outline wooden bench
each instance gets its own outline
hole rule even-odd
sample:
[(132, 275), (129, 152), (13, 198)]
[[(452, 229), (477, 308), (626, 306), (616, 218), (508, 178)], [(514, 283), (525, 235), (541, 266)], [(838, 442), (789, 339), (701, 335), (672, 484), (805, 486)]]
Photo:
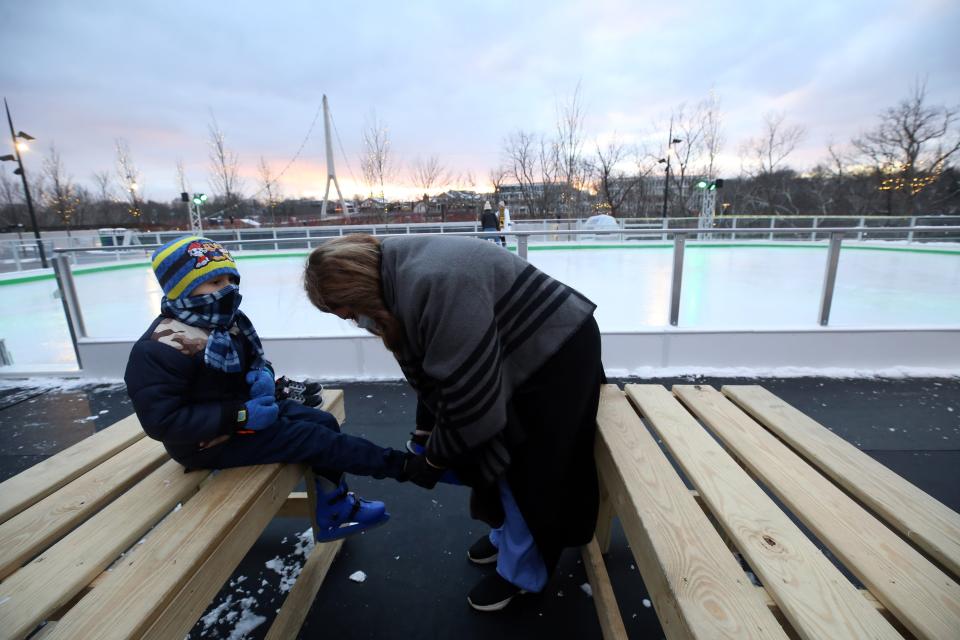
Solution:
[[(808, 417), (759, 386), (727, 386), (720, 392), (707, 386), (674, 386), (672, 392), (659, 385), (627, 385), (625, 392), (610, 384), (602, 390), (596, 449), (602, 488), (601, 515), (595, 540), (583, 550), (605, 639), (627, 637), (601, 554), (609, 544), (612, 516), (618, 517), (667, 638), (960, 638), (960, 516)], [(858, 590), (783, 510), (788, 509), (866, 588)], [(733, 552), (739, 553), (763, 586), (754, 585)], [(658, 438), (692, 489), (688, 487), (657, 443)]]
[[(161, 444), (146, 437), (133, 415), (0, 484), (0, 640), (24, 638), (47, 620), (37, 637), (56, 639), (166, 638), (181, 640), (199, 618), (269, 522), (276, 515), (312, 517), (313, 495), (291, 492), (306, 473), (308, 493), (313, 494), (313, 481), (305, 465), (277, 464), (185, 473), (183, 467), (169, 458)], [(274, 639), (294, 638), (343, 541), (315, 545), (266, 637)], [(326, 389), (323, 408), (344, 421), (343, 391)]]

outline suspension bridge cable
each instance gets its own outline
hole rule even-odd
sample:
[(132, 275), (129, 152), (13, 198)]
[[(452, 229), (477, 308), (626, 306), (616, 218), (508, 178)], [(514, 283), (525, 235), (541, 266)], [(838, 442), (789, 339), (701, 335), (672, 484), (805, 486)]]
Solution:
[(344, 149), (332, 112), (330, 114), (331, 125), (332, 123), (334, 130), (343, 158), (347, 165), (348, 170), (355, 188), (359, 183), (352, 172), (352, 168), (350, 164), (349, 159)]
[[(249, 199), (253, 199), (265, 191), (269, 186), (274, 185), (281, 179), (286, 172), (299, 157), (310, 138), (315, 127), (317, 121), (322, 111), (322, 104), (318, 108), (304, 138), (293, 156), (280, 172), (271, 180), (260, 189), (252, 194)], [(208, 215), (208, 217), (213, 217), (238, 208), (243, 202), (238, 202), (234, 204)]]

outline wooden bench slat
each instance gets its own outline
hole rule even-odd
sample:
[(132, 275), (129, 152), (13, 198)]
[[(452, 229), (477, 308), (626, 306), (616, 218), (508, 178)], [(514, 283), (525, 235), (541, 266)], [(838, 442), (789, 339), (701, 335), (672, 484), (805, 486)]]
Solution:
[(144, 636), (158, 631), (165, 637), (183, 637), (209, 603), (304, 472), (301, 466), (273, 464), (222, 470), (214, 477), (178, 512), (167, 518), (129, 560), (118, 565), (107, 579), (84, 598), (62, 618), (48, 638), (68, 639), (86, 638), (104, 640)]
[(786, 634), (746, 579), (744, 573), (622, 393), (615, 385), (604, 385), (597, 419), (598, 431), (596, 450), (599, 470), (614, 502), (624, 530), (667, 638), (787, 638)]
[(765, 585), (796, 632), (803, 638), (901, 638), (875, 609), (867, 605), (854, 587), (822, 554), (816, 547), (664, 387), (657, 385), (626, 385), (627, 394), (659, 435), (678, 464)]
[(960, 515), (918, 488), (848, 442), (765, 389), (755, 385), (731, 385), (721, 388), (724, 393), (759, 422), (798, 451), (837, 483), (940, 562), (955, 576), (960, 576)]
[(110, 457), (145, 436), (135, 416), (129, 416), (39, 463), (0, 484), (0, 524), (34, 504)]
[(111, 500), (161, 465), (168, 456), (160, 443), (149, 439), (141, 439), (42, 500), (16, 515), (0, 526), (0, 579), (6, 578), (28, 560), (57, 539), (88, 518)]
[(22, 639), (42, 621), (80, 592), (126, 549), (130, 547), (179, 502), (194, 492), (209, 471), (186, 473), (181, 465), (170, 460), (49, 549), (0, 584), (0, 638)]
[(891, 530), (852, 500), (830, 481), (729, 401), (723, 394), (709, 387), (683, 385), (673, 387), (673, 391), (684, 403), (760, 481), (764, 483), (871, 591), (917, 638), (946, 638), (960, 630), (960, 586)]

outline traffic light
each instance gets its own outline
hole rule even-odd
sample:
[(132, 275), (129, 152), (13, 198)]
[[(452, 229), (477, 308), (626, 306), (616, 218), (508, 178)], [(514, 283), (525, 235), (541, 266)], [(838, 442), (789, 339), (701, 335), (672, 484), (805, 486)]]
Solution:
[(193, 204), (200, 205), (205, 202), (207, 198), (206, 194), (194, 194), (193, 199)]
[(707, 182), (702, 180), (696, 184), (696, 187), (702, 189), (707, 187)]

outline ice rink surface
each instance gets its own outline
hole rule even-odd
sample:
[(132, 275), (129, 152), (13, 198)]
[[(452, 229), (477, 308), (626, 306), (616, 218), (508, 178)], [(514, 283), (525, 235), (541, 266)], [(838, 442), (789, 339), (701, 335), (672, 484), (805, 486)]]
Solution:
[[(686, 250), (679, 327), (706, 329), (816, 327), (826, 257), (824, 244), (795, 243), (777, 246), (740, 244), (688, 245)], [(837, 327), (960, 327), (960, 249), (925, 249), (911, 245), (872, 245), (845, 243), (841, 254), (830, 323)], [(626, 248), (561, 248), (532, 246), (528, 257), (534, 265), (583, 293), (598, 305), (596, 315), (602, 332), (649, 330), (668, 327), (672, 250), (670, 246), (635, 246)], [(305, 255), (250, 253), (238, 255), (244, 309), (263, 337), (359, 335), (363, 332), (347, 322), (315, 310), (303, 295), (300, 276)], [(74, 364), (74, 355), (55, 281), (51, 278), (13, 284), (0, 282), (0, 334), (16, 365)], [(75, 278), (88, 337), (134, 339), (140, 336), (158, 312), (162, 292), (146, 262), (133, 267), (105, 270), (85, 266), (78, 269)]]

